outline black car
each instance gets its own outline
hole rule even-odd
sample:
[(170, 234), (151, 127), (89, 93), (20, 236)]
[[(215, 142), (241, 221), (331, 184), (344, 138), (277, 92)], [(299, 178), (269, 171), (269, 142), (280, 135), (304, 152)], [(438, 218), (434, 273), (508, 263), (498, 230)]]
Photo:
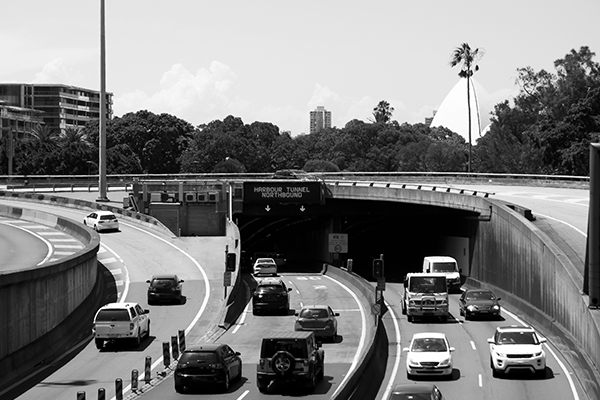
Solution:
[(433, 384), (401, 384), (395, 386), (390, 395), (389, 400), (443, 400), (444, 398), (441, 392), (437, 386)]
[(289, 308), (289, 293), (292, 289), (287, 287), (281, 278), (264, 278), (264, 279), (260, 279), (253, 293), (252, 301), (253, 313), (255, 315), (263, 311), (278, 311), (287, 315)]
[(479, 317), (489, 317), (500, 318), (501, 314), (501, 308), (498, 302), (502, 299), (496, 297), (492, 291), (485, 289), (470, 289), (463, 292), (459, 301), (459, 309), (460, 315), (465, 317), (465, 320), (478, 316)]
[(182, 299), (182, 284), (184, 280), (178, 278), (177, 274), (164, 274), (160, 275), (154, 275), (151, 279), (146, 281), (149, 285), (147, 293), (147, 303), (150, 305), (159, 301), (173, 301), (179, 304)]
[(203, 387), (207, 385), (218, 385), (226, 392), (230, 389), (230, 381), (242, 379), (242, 361), (240, 357), (240, 353), (233, 350), (226, 344), (216, 344), (192, 345), (181, 354), (177, 364), (174, 375), (174, 384), (176, 392), (181, 393), (188, 389)]

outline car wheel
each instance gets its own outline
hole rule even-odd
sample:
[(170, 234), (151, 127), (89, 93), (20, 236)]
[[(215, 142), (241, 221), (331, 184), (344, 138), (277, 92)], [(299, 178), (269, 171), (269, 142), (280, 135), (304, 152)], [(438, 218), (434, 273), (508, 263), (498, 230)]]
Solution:
[(472, 317), (467, 313), (465, 313), (464, 316), (466, 322), (468, 320)]
[(178, 393), (183, 393), (184, 391), (184, 386), (180, 384), (175, 384), (175, 391)]
[(321, 367), (317, 375), (317, 379), (320, 380), (322, 380), (324, 377), (324, 360), (321, 361), (323, 361), (321, 365)]
[(141, 344), (141, 333), (139, 329), (138, 330), (137, 335), (134, 339), (134, 345), (135, 347), (139, 347)]
[(99, 350), (103, 349), (104, 345), (104, 340), (102, 339), (95, 339), (95, 344), (98, 350), (99, 348)]
[(87, 226), (87, 223), (85, 219), (83, 220), (83, 224)]
[(149, 339), (150, 339), (150, 322), (148, 322), (148, 325), (146, 334), (146, 338)]
[(536, 377), (540, 379), (542, 379), (546, 377), (546, 368), (539, 370), (536, 371)]
[(411, 315), (407, 316), (408, 323), (409, 322), (411, 322), (411, 324), (414, 320), (413, 316), (409, 316)]
[(442, 323), (446, 323), (448, 319), (448, 318), (447, 316), (443, 316), (440, 318)]
[(93, 229), (97, 232), (98, 232), (98, 228), (97, 225), (94, 225)]
[(413, 380), (413, 376), (408, 372), (406, 374), (406, 378), (409, 380)]
[(224, 392), (228, 392), (230, 388), (230, 377), (229, 372), (226, 372), (224, 381), (223, 386)]

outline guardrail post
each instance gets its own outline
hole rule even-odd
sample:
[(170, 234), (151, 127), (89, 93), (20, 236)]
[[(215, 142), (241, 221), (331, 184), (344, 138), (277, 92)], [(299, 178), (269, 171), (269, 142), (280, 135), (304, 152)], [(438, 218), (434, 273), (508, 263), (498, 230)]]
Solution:
[(144, 379), (146, 384), (149, 384), (152, 378), (151, 377), (151, 357), (149, 356), (148, 355), (145, 359), (145, 375)]
[(123, 400), (123, 383), (121, 378), (117, 378), (115, 381), (115, 394), (116, 400)]
[(169, 342), (163, 342), (163, 360), (165, 368), (168, 368), (171, 362), (170, 359)]
[(106, 397), (105, 390), (104, 388), (99, 388), (98, 391), (98, 400), (105, 400)]
[(86, 398), (86, 392), (84, 391), (78, 391), (77, 394), (77, 400), (85, 400)]
[(179, 357), (178, 340), (177, 336), (172, 336), (171, 339), (171, 344), (172, 354), (173, 360), (177, 360)]
[(179, 339), (179, 350), (182, 354), (186, 347), (185, 338), (185, 332), (184, 330), (180, 330), (178, 331)]

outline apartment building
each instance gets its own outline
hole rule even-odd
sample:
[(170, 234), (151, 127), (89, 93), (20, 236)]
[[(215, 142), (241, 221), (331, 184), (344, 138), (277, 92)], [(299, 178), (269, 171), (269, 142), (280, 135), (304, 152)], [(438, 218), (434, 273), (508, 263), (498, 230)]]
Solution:
[(310, 111), (310, 134), (318, 132), (325, 128), (331, 128), (331, 112), (326, 110), (323, 106), (318, 106), (316, 110)]
[[(6, 83), (0, 85), (0, 100), (3, 107), (10, 107), (14, 110), (18, 109), (29, 110), (20, 112), (24, 114), (30, 114), (31, 121), (25, 121), (19, 118), (18, 114), (6, 112), (6, 117), (2, 122), (2, 129), (12, 128), (13, 132), (27, 133), (40, 123), (57, 131), (63, 131), (69, 127), (83, 127), (88, 121), (100, 118), (100, 92), (70, 85), (56, 84), (30, 84)], [(106, 93), (106, 107), (107, 119), (112, 119), (112, 93)]]

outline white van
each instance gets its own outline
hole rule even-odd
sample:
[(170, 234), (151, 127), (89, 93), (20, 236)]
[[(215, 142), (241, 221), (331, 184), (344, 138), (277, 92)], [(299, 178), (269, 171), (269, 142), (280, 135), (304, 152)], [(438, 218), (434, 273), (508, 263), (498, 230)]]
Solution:
[(457, 262), (454, 258), (447, 256), (428, 256), (424, 257), (422, 273), (443, 273), (446, 275), (449, 292), (460, 292), (461, 283), (460, 272), (462, 271), (458, 266)]

